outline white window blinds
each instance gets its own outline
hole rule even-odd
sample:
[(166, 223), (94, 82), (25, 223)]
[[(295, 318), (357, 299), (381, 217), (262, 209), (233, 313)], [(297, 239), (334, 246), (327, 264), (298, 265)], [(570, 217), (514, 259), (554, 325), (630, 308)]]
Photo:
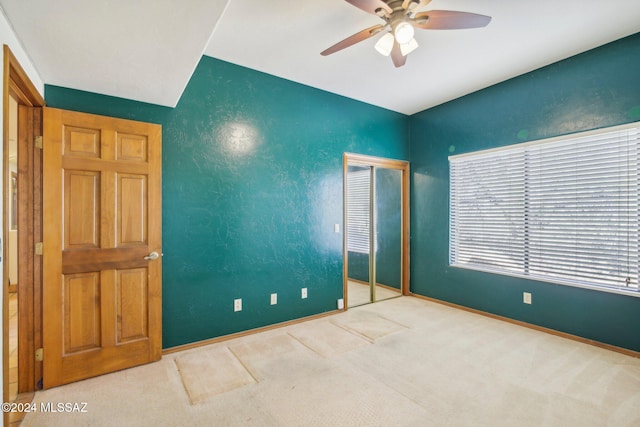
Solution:
[(450, 157), (450, 265), (490, 271), (579, 286), (598, 287), (638, 292), (638, 228), (640, 127), (632, 127), (616, 128), (534, 143), (521, 144), (502, 149)]
[(370, 214), (371, 176), (370, 168), (355, 170), (349, 170), (347, 174), (347, 243), (348, 251), (369, 254), (370, 229)]

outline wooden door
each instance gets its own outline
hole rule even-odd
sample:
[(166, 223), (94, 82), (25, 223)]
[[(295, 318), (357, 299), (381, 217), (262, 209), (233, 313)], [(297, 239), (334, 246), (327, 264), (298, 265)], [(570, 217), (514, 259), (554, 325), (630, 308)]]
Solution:
[(161, 356), (161, 258), (149, 259), (151, 252), (161, 253), (161, 127), (157, 125), (48, 108), (44, 108), (43, 161), (43, 265), (44, 273), (43, 296), (43, 386), (47, 388), (158, 360)]

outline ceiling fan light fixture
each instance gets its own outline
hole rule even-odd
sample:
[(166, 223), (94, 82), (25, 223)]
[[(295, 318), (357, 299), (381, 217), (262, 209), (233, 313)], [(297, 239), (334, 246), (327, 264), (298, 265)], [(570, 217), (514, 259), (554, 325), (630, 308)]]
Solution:
[(383, 17), (387, 16), (387, 12), (382, 8), (378, 8), (375, 10), (375, 14), (381, 18), (385, 18)]
[(375, 49), (384, 56), (391, 56), (394, 67), (401, 67), (405, 65), (407, 55), (419, 47), (417, 42), (414, 38), (415, 28), (423, 30), (454, 30), (486, 27), (492, 19), (492, 17), (469, 12), (445, 10), (438, 10), (420, 11), (429, 4), (432, 0), (345, 0), (350, 4), (363, 10), (368, 13), (376, 15), (385, 22), (362, 30), (342, 40), (320, 53), (323, 57), (332, 54), (375, 36), (380, 37), (375, 44)]
[(412, 38), (408, 43), (402, 44), (400, 46), (401, 52), (403, 56), (407, 56), (408, 54), (412, 52), (419, 47), (419, 46), (415, 38)]
[(407, 8), (407, 10), (412, 10), (416, 8), (420, 3), (419, 0), (412, 0), (409, 4)]
[(406, 21), (402, 21), (395, 26), (394, 33), (395, 38), (398, 43), (402, 45), (408, 43), (413, 39), (414, 35), (414, 29), (412, 25)]
[(375, 45), (375, 49), (384, 56), (389, 56), (393, 48), (394, 42), (394, 35), (389, 32), (381, 37)]

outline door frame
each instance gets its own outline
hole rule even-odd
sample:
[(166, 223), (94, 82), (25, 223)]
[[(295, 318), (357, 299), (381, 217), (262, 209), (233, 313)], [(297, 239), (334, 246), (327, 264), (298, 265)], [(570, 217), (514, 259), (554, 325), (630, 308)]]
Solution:
[[(35, 361), (35, 349), (41, 347), (41, 300), (42, 280), (41, 257), (35, 255), (34, 243), (42, 240), (42, 195), (41, 191), (42, 151), (34, 148), (35, 143), (21, 149), (27, 156), (22, 160), (21, 165), (27, 178), (22, 184), (24, 188), (29, 190), (19, 206), (29, 219), (24, 222), (26, 226), (18, 230), (19, 235), (18, 239), (25, 247), (18, 249), (19, 264), (19, 277), (33, 277), (32, 283), (18, 283), (19, 348), (18, 353), (18, 392), (34, 392), (42, 363)], [(12, 93), (20, 106), (41, 107), (46, 103), (8, 46), (3, 45), (3, 180), (3, 250), (6, 258), (8, 251), (8, 211), (6, 190), (9, 177), (8, 169), (9, 127), (9, 98)], [(3, 309), (3, 401), (7, 402), (9, 395), (9, 359), (8, 338), (9, 326), (8, 293), (9, 273), (8, 266), (5, 261), (2, 281)], [(35, 116), (35, 121), (26, 124), (33, 128), (33, 135), (41, 135), (41, 121)], [(9, 414), (5, 412), (3, 420), (7, 423)]]
[(401, 285), (401, 294), (405, 296), (410, 295), (409, 257), (410, 245), (410, 218), (409, 205), (410, 165), (408, 161), (398, 160), (366, 155), (345, 152), (343, 156), (343, 275), (343, 289), (344, 309), (347, 310), (349, 306), (348, 301), (348, 258), (347, 235), (348, 228), (347, 219), (347, 180), (348, 166), (352, 165), (363, 166), (370, 166), (389, 169), (399, 170), (402, 172), (401, 183), (401, 196), (402, 200), (401, 227), (402, 242), (401, 247), (401, 272), (402, 276)]

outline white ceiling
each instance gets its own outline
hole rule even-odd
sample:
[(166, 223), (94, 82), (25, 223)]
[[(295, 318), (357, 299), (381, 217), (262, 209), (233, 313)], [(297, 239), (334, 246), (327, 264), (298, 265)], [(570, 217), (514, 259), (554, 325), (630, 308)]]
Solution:
[(169, 106), (175, 106), (202, 54), (210, 56), (402, 113), (411, 114), (609, 42), (640, 31), (640, 6), (637, 0), (434, 0), (426, 9), (458, 10), (493, 16), (490, 26), (481, 29), (442, 31), (417, 30), (416, 38), (421, 47), (410, 54), (404, 67), (394, 68), (389, 58), (381, 56), (373, 49), (377, 36), (327, 57), (318, 53), (348, 36), (383, 21), (341, 0), (319, 0), (309, 1), (275, 0), (177, 0), (0, 0), (1, 5), (45, 83)]
[(168, 106), (175, 106), (199, 61), (228, 0), (0, 0), (0, 4), (17, 35), (45, 83)]

